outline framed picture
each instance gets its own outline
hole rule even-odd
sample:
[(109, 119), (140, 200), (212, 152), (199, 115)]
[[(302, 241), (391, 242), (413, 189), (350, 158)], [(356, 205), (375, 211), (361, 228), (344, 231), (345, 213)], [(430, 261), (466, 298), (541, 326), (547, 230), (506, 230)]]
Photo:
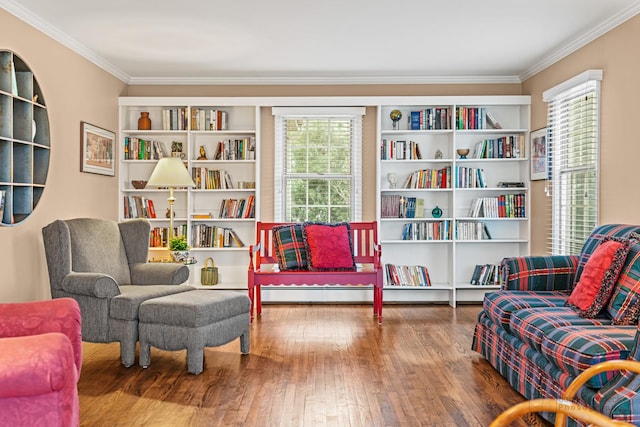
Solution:
[(531, 171), (530, 180), (539, 180), (546, 179), (549, 175), (549, 161), (547, 141), (547, 128), (542, 128), (530, 133), (530, 153)]
[(104, 175), (115, 176), (115, 133), (90, 124), (85, 122), (81, 122), (81, 172), (100, 174)]

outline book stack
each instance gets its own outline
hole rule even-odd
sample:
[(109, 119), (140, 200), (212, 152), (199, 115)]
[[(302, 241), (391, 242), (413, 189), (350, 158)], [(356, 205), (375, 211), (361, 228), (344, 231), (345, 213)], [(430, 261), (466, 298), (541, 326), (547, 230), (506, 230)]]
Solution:
[(471, 217), (500, 218), (526, 218), (526, 196), (523, 192), (516, 194), (505, 194), (497, 196), (477, 198), (473, 200), (470, 206), (469, 215)]
[(415, 171), (407, 176), (403, 188), (428, 189), (443, 189), (451, 187), (451, 167), (448, 166), (440, 169), (424, 169)]
[(381, 160), (418, 160), (422, 158), (418, 143), (411, 141), (408, 142), (404, 140), (394, 141), (383, 139), (381, 143)]
[(147, 198), (143, 196), (124, 196), (124, 218), (128, 219), (133, 218), (156, 218), (156, 214), (154, 205), (152, 200)]
[(474, 148), (471, 157), (479, 159), (486, 158), (523, 158), (526, 156), (524, 139), (524, 135), (513, 135), (492, 139), (485, 139), (474, 144)]
[(499, 285), (500, 277), (500, 269), (499, 265), (495, 264), (485, 264), (483, 265), (476, 265), (470, 282), (471, 285), (487, 286), (488, 285)]
[(456, 240), (475, 240), (492, 239), (490, 234), (487, 225), (480, 221), (456, 221)]
[(233, 247), (244, 247), (245, 245), (234, 230), (230, 228), (204, 224), (194, 224), (192, 227), (192, 247), (197, 248)]
[(446, 107), (432, 107), (421, 110), (410, 112), (410, 130), (432, 130), (451, 129), (450, 122), (451, 124), (451, 110)]
[(390, 286), (431, 286), (431, 282), (428, 270), (426, 266), (415, 265), (411, 266), (391, 264), (385, 264), (385, 268), (386, 284)]
[(245, 138), (230, 140), (226, 140), (218, 142), (215, 155), (214, 156), (214, 160), (255, 160), (255, 154), (256, 146), (255, 137), (247, 137)]
[(202, 167), (192, 167), (192, 177), (194, 181), (196, 189), (204, 189), (208, 190), (213, 189), (232, 189), (234, 188), (231, 177), (226, 170), (209, 169)]
[(409, 197), (397, 195), (381, 195), (381, 214), (382, 218), (421, 218), (424, 214), (424, 199), (413, 197)]
[[(150, 232), (150, 247), (168, 247), (168, 235), (169, 227), (154, 227)], [(174, 227), (172, 235), (175, 237), (186, 236), (186, 224)]]
[(191, 129), (199, 131), (214, 131), (227, 130), (228, 116), (227, 112), (222, 110), (198, 108), (193, 107), (191, 110)]
[(164, 109), (162, 112), (162, 130), (187, 130), (189, 123), (187, 109), (186, 107), (177, 107), (175, 108)]
[(501, 129), (502, 127), (493, 114), (487, 111), (485, 107), (457, 107), (455, 119), (456, 121), (456, 129), (463, 130), (490, 129), (490, 128)]
[(443, 221), (426, 222), (422, 221), (418, 222), (405, 223), (403, 226), (402, 236), (402, 240), (451, 240), (451, 220), (441, 220)]
[(255, 218), (255, 195), (251, 195), (246, 199), (223, 199), (220, 204), (219, 214), (219, 218)]
[(456, 166), (456, 188), (487, 188), (487, 182), (485, 173), (484, 169), (480, 168), (467, 167), (461, 166)]

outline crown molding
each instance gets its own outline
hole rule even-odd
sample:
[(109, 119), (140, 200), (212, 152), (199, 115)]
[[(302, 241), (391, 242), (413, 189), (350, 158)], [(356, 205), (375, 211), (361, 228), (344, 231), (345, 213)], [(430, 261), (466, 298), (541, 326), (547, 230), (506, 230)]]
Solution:
[(630, 19), (640, 12), (640, 1), (636, 0), (631, 3), (626, 9), (582, 35), (565, 44), (560, 48), (550, 53), (519, 76), (520, 81), (524, 81), (571, 54)]
[(193, 77), (189, 78), (175, 77), (138, 77), (130, 78), (128, 82), (131, 85), (385, 85), (408, 84), (491, 84), (520, 83), (518, 76), (380, 76), (376, 77), (354, 76), (343, 77), (339, 76), (306, 77), (292, 76), (284, 77), (209, 77), (203, 78)]

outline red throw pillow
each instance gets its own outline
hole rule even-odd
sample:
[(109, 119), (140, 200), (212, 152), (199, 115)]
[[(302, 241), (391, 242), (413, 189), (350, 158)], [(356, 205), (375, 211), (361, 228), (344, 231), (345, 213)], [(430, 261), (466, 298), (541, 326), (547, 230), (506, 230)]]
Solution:
[(629, 250), (629, 241), (625, 239), (616, 239), (607, 237), (593, 252), (586, 263), (579, 281), (573, 290), (567, 304), (576, 310), (580, 316), (590, 318), (596, 317), (607, 303), (612, 294), (614, 286), (620, 273)]
[(350, 231), (350, 227), (348, 223), (325, 224), (313, 223), (305, 223), (303, 227), (307, 252), (309, 270), (317, 271), (330, 270), (355, 270), (355, 263), (353, 257), (352, 245)]

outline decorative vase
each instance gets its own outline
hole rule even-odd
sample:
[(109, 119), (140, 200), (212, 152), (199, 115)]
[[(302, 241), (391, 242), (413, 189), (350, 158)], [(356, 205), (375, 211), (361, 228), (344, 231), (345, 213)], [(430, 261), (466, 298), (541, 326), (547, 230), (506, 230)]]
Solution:
[(140, 112), (141, 116), (138, 120), (138, 129), (141, 130), (150, 130), (151, 128), (151, 120), (149, 117), (149, 113), (147, 112)]
[(432, 211), (432, 216), (435, 218), (439, 218), (441, 217), (443, 212), (442, 211), (437, 205)]

